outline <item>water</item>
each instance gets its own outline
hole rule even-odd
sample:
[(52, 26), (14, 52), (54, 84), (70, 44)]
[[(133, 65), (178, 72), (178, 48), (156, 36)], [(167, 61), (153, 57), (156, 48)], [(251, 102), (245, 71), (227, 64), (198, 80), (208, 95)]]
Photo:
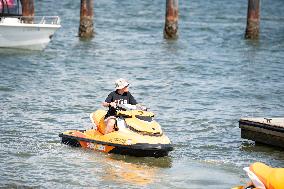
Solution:
[[(284, 166), (284, 154), (282, 149), (257, 144), (241, 138), (238, 120), (242, 117), (283, 117), (284, 87), (284, 22), (283, 1), (279, 0), (272, 1), (263, 0), (261, 6), (261, 32), (259, 41), (243, 40), (246, 23), (247, 2), (241, 1), (228, 2), (224, 0), (214, 1), (180, 1), (179, 39), (175, 41), (167, 41), (163, 39), (164, 12), (164, 1), (95, 1), (95, 38), (88, 41), (80, 40), (77, 36), (79, 21), (79, 1), (36, 1), (36, 15), (59, 15), (62, 20), (62, 27), (55, 35), (52, 42), (43, 52), (24, 51), (4, 49), (0, 49), (0, 134), (0, 186), (14, 188), (22, 186), (48, 188), (201, 188), (228, 188), (247, 181), (242, 168), (256, 161), (260, 161), (276, 167)], [(126, 156), (110, 155), (62, 145), (57, 134), (69, 129), (90, 129), (89, 113), (101, 108), (100, 104), (114, 87), (114, 80), (120, 77), (127, 78), (131, 84), (130, 89), (138, 101), (149, 106), (151, 110), (157, 114), (157, 119), (174, 145), (175, 150), (167, 158), (135, 158)]]

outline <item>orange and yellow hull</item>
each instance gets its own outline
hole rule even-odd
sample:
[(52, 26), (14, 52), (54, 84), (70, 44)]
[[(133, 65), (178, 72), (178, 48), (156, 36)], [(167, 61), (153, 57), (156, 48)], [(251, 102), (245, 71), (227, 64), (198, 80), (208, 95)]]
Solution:
[(96, 130), (92, 129), (90, 130), (75, 130), (67, 131), (58, 135), (62, 138), (62, 143), (72, 146), (77, 147), (88, 148), (97, 151), (108, 153), (113, 153), (118, 154), (135, 156), (142, 157), (148, 157), (146, 156), (155, 157), (160, 157), (167, 156), (169, 152), (173, 150), (173, 147), (171, 143), (165, 142), (167, 138), (166, 136), (154, 137), (154, 139), (150, 140), (149, 139), (150, 143), (146, 143), (143, 139), (140, 143), (136, 136), (134, 143), (130, 136), (128, 138), (120, 134), (119, 131), (111, 133), (111, 136), (103, 135)]

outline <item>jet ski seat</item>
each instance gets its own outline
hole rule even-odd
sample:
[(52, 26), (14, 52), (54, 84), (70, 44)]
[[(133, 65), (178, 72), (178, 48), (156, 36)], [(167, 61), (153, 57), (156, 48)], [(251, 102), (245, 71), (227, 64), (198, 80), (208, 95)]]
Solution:
[(99, 110), (95, 111), (96, 112), (90, 114), (90, 117), (91, 121), (99, 132), (103, 134), (105, 133), (106, 126), (105, 123), (104, 119), (107, 112), (104, 110)]

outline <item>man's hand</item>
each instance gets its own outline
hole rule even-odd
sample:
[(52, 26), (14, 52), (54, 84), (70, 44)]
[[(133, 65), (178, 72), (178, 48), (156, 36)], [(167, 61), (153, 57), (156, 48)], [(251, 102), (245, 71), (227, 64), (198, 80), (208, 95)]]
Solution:
[(116, 108), (116, 105), (118, 105), (114, 102), (112, 102), (108, 104), (111, 105), (109, 106)]
[(139, 110), (147, 111), (147, 107), (143, 105), (139, 104), (136, 104), (136, 108)]
[(115, 102), (107, 103), (109, 102), (104, 102), (101, 104), (105, 107), (112, 107), (116, 108), (117, 104)]

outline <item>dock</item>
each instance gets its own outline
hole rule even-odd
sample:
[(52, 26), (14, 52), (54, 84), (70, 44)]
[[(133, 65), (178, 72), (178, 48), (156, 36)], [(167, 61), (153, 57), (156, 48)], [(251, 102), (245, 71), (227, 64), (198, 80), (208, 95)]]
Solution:
[(239, 126), (241, 129), (241, 136), (242, 138), (252, 140), (256, 142), (280, 147), (284, 148), (284, 118), (241, 118), (239, 121)]

